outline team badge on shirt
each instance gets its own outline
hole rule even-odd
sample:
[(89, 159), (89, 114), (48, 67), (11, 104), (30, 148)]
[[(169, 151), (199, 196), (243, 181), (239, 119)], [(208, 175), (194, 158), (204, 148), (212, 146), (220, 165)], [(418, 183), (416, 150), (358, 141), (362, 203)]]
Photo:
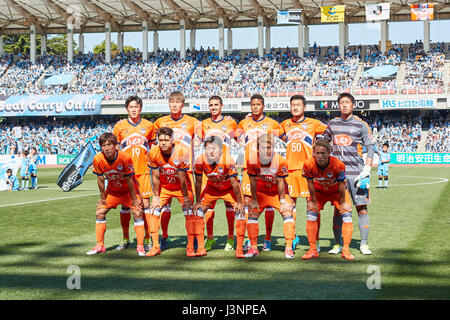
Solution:
[(120, 172), (123, 168), (123, 166), (122, 165), (118, 165), (117, 168)]
[(332, 172), (328, 172), (327, 175), (327, 177), (331, 179), (333, 175), (333, 173)]
[(219, 174), (220, 172), (222, 174), (224, 169), (222, 167), (218, 167)]
[(263, 123), (265, 124), (262, 124), (262, 128), (263, 130), (267, 130), (268, 128), (267, 124)]
[(303, 123), (302, 128), (306, 130), (307, 128), (308, 130), (308, 124), (304, 124)]
[(140, 130), (142, 135), (144, 135), (146, 130), (147, 129), (141, 128), (141, 130)]

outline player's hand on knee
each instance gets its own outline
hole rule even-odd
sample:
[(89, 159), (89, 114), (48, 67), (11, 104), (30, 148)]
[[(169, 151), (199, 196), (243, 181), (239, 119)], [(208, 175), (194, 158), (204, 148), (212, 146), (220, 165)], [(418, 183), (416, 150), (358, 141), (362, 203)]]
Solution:
[(234, 210), (235, 211), (235, 215), (239, 217), (240, 218), (244, 218), (245, 216), (244, 204), (242, 203), (236, 203)]
[(283, 199), (281, 200), (280, 201), (280, 210), (283, 215), (286, 214), (291, 214), (292, 212), (292, 205), (284, 199)]
[(203, 208), (201, 204), (202, 203), (195, 203), (193, 207), (193, 211), (196, 212), (198, 211), (196, 210), (200, 210), (199, 209), (205, 212), (207, 210), (203, 210)]
[(193, 209), (193, 205), (190, 199), (187, 197), (188, 198), (184, 198), (184, 200), (182, 204), (182, 206), (181, 206), (183, 211), (188, 211)]
[(104, 199), (100, 198), (97, 204), (97, 207), (98, 209), (104, 206), (108, 206), (107, 205), (106, 199)]
[(318, 213), (319, 212), (318, 207), (316, 202), (312, 201), (307, 201), (307, 211), (310, 212), (314, 212)]
[(347, 212), (351, 212), (352, 211), (352, 207), (349, 203), (345, 202), (341, 202), (343, 203), (340, 203), (340, 211), (339, 209), (340, 214), (343, 214)]
[(138, 198), (134, 199), (133, 198), (132, 203), (133, 207), (140, 211), (142, 211), (143, 207), (143, 204), (142, 199)]
[(251, 200), (251, 203), (250, 201), (248, 208), (249, 206), (249, 213), (258, 212), (260, 211), (259, 205), (257, 201), (255, 200)]

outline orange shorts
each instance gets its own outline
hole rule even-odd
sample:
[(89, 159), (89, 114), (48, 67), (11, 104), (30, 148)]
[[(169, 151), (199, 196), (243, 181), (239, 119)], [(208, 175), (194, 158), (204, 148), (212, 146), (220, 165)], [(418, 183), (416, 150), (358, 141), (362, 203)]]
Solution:
[(251, 192), (250, 179), (249, 177), (246, 169), (243, 169), (242, 174), (242, 180), (241, 184), (244, 196), (252, 197), (251, 196)]
[[(203, 191), (201, 196), (202, 202), (202, 206), (209, 206), (210, 208), (214, 208), (217, 200), (222, 199), (227, 204), (233, 205), (237, 203), (237, 199), (235, 194), (233, 188), (231, 188), (224, 190), (218, 190), (214, 188), (207, 186), (206, 186)], [(241, 192), (241, 197), (243, 200), (243, 196)]]
[(135, 176), (138, 182), (139, 186), (139, 190), (142, 198), (149, 198), (153, 195), (151, 185), (151, 180), (150, 182), (151, 176), (150, 174), (144, 174), (142, 175), (137, 175)]
[[(181, 189), (175, 190), (170, 190), (163, 188), (161, 188), (160, 196), (161, 206), (162, 207), (167, 206), (165, 205), (170, 205), (171, 203), (172, 198), (176, 198), (179, 202), (181, 205), (184, 201), (184, 198)], [(189, 187), (188, 189), (188, 194), (191, 201), (192, 203), (194, 200), (193, 193), (191, 189)]]
[[(265, 208), (271, 207), (275, 209), (280, 212), (280, 201), (278, 193), (273, 194), (269, 194), (261, 192), (257, 192), (257, 199), (259, 207), (259, 213), (263, 211), (264, 211)], [(291, 199), (289, 195), (290, 194), (285, 193), (285, 200), (293, 206), (294, 204)]]
[(286, 181), (288, 185), (289, 193), (292, 198), (298, 198), (299, 196), (303, 198), (306, 198), (310, 196), (308, 186), (307, 180), (302, 175), (302, 170), (295, 170), (293, 171), (289, 171), (288, 178), (287, 176)]
[[(316, 195), (318, 210), (321, 211), (324, 207), (327, 202), (331, 202), (331, 205), (335, 207), (336, 209), (340, 210), (340, 194), (338, 193), (328, 194), (321, 192), (317, 192), (316, 190)], [(351, 198), (349, 193), (346, 189), (345, 194), (345, 202), (350, 205), (350, 208), (352, 205)], [(310, 200), (310, 198), (307, 199)]]
[(117, 205), (122, 205), (123, 207), (127, 207), (133, 209), (135, 208), (132, 204), (132, 200), (131, 196), (129, 192), (117, 193), (113, 192), (115, 193), (107, 193), (106, 197), (106, 201), (107, 205), (104, 205), (99, 208), (112, 209), (110, 208), (116, 209)]

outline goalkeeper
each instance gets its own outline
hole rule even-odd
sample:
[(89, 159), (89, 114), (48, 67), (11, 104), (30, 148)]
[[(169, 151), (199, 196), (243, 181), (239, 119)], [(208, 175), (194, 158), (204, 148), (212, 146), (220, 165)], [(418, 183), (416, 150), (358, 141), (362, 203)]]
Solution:
[[(374, 155), (374, 148), (369, 126), (364, 121), (353, 115), (353, 109), (355, 105), (355, 99), (350, 93), (341, 93), (337, 100), (341, 115), (331, 120), (324, 134), (324, 138), (333, 142), (333, 155), (344, 163), (346, 168), (347, 186), (350, 195), (358, 213), (358, 224), (361, 236), (360, 249), (361, 253), (368, 256), (372, 253), (368, 245), (369, 225), (369, 221), (367, 205), (370, 201), (369, 192), (371, 167)], [(328, 253), (335, 254), (341, 253), (342, 248), (341, 244), (342, 226), (342, 216), (335, 213), (333, 220), (333, 231), (336, 244)], [(367, 154), (365, 163), (362, 154), (362, 149), (364, 146), (367, 150)]]

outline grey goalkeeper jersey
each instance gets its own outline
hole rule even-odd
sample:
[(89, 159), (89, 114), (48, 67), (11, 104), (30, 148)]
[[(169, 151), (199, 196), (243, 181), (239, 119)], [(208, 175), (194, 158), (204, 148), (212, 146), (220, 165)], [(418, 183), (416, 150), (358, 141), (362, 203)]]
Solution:
[(332, 155), (342, 161), (346, 167), (346, 176), (358, 176), (364, 167), (364, 161), (362, 153), (363, 146), (367, 147), (367, 157), (374, 159), (373, 158), (373, 142), (368, 124), (365, 122), (352, 116), (350, 119), (344, 120), (340, 117), (335, 118), (330, 121), (324, 134), (324, 138), (330, 141), (332, 141), (333, 147)]

